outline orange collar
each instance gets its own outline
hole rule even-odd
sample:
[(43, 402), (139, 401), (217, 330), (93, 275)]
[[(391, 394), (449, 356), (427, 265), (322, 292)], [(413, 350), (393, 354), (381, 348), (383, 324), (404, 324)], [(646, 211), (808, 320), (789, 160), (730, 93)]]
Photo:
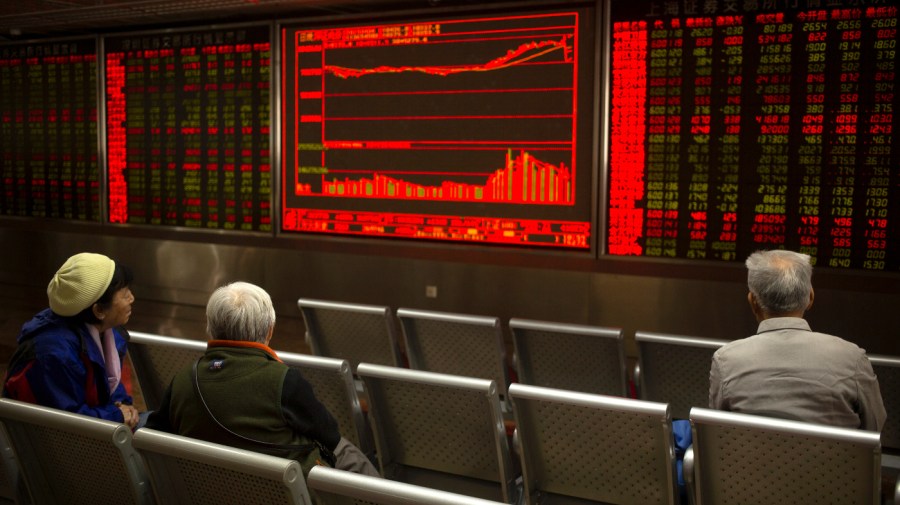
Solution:
[(277, 356), (276, 352), (267, 345), (255, 342), (231, 340), (211, 340), (207, 342), (207, 348), (216, 347), (246, 348), (253, 349), (262, 350), (276, 360), (282, 363), (282, 360)]

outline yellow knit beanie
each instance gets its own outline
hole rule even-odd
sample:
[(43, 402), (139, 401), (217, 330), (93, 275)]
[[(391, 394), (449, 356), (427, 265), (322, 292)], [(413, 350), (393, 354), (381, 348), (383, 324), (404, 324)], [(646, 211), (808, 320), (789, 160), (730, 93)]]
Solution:
[(115, 261), (103, 255), (91, 253), (80, 253), (71, 257), (63, 264), (50, 281), (47, 290), (50, 308), (55, 313), (62, 316), (73, 316), (90, 307), (102, 296), (110, 284), (115, 270)]

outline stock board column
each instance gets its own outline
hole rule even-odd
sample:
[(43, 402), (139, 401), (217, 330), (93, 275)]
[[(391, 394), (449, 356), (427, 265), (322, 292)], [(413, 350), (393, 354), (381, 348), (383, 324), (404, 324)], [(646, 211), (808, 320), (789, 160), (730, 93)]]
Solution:
[(782, 13), (756, 15), (755, 19), (759, 51), (754, 90), (761, 113), (755, 117), (758, 129), (756, 140), (761, 150), (758, 167), (753, 177), (756, 183), (756, 191), (747, 194), (747, 207), (752, 208), (753, 222), (750, 230), (752, 243), (758, 248), (775, 248), (786, 244), (788, 214), (787, 209), (787, 196), (790, 146), (791, 92), (792, 67), (791, 55), (793, 23), (787, 22)]
[[(185, 200), (185, 212), (195, 220), (202, 218), (202, 207), (213, 203), (216, 209), (209, 209), (207, 226), (217, 226), (219, 221), (218, 202), (216, 198), (204, 199), (198, 195), (200, 187), (204, 187), (218, 194), (219, 187), (219, 174), (229, 170), (229, 165), (220, 157), (220, 150), (227, 146), (207, 145), (204, 125), (211, 124), (213, 128), (217, 128), (215, 110), (209, 112), (204, 106), (204, 99), (212, 90), (204, 91), (205, 75), (207, 71), (206, 55), (195, 46), (178, 48), (181, 69), (179, 83), (179, 88), (183, 95), (182, 106), (186, 112), (175, 126), (183, 134), (180, 138), (185, 152), (185, 166), (192, 169), (186, 176), (193, 179), (184, 183), (196, 186), (185, 189), (193, 196), (183, 196)], [(207, 165), (201, 164), (205, 158)]]
[(56, 132), (56, 126), (51, 119), (49, 113), (56, 105), (55, 100), (48, 104), (48, 95), (53, 96), (51, 88), (57, 86), (56, 77), (50, 73), (55, 70), (55, 65), (50, 64), (42, 57), (27, 58), (29, 64), (26, 85), (37, 92), (29, 93), (26, 103), (27, 111), (27, 120), (29, 125), (27, 141), (29, 159), (33, 162), (31, 167), (30, 193), (27, 198), (30, 202), (31, 215), (39, 217), (48, 217), (49, 190), (49, 180), (57, 178), (58, 174), (51, 175), (48, 170), (48, 154), (57, 147), (47, 140)]
[(827, 45), (830, 41), (827, 26), (827, 11), (812, 11), (798, 15), (798, 33), (801, 38), (797, 42), (797, 46), (802, 48), (797, 64), (806, 66), (804, 83), (793, 83), (802, 89), (799, 107), (803, 108), (802, 113), (798, 112), (801, 119), (801, 142), (798, 148), (797, 169), (799, 180), (798, 193), (797, 197), (799, 222), (795, 229), (799, 238), (798, 252), (810, 255), (812, 264), (817, 264), (820, 236), (820, 205), (824, 205), (822, 189), (823, 185), (824, 148), (825, 88), (827, 79), (826, 68)]
[(106, 112), (107, 122), (106, 135), (108, 163), (107, 170), (109, 212), (108, 221), (115, 223), (124, 223), (127, 219), (128, 206), (127, 185), (125, 179), (125, 171), (127, 161), (125, 123), (126, 114), (124, 94), (125, 82), (125, 68), (123, 53), (107, 53), (105, 67), (106, 83), (105, 87), (106, 97)]
[(686, 46), (684, 50), (691, 52), (693, 74), (683, 75), (688, 90), (692, 90), (692, 102), (683, 104), (690, 110), (685, 114), (690, 120), (687, 149), (687, 171), (690, 176), (686, 204), (681, 207), (686, 209), (687, 234), (689, 238), (686, 254), (688, 258), (705, 258), (707, 254), (710, 171), (710, 139), (712, 115), (712, 82), (714, 34), (714, 20), (708, 17), (688, 18), (685, 33)]
[[(259, 105), (270, 103), (271, 47), (270, 42), (257, 42), (252, 44), (237, 44), (236, 49), (237, 61), (241, 66), (235, 72), (240, 74), (236, 101), (239, 108), (239, 121), (237, 125), (240, 129), (242, 163), (241, 178), (241, 194), (250, 196), (242, 196), (243, 222), (258, 222), (263, 230), (271, 230), (271, 196), (272, 192), (271, 159), (269, 146), (270, 126), (270, 107)], [(257, 205), (250, 204), (257, 201)]]
[[(613, 31), (615, 54), (612, 64), (614, 74), (622, 77), (613, 82), (613, 95), (626, 96), (626, 100), (612, 108), (610, 129), (620, 141), (610, 146), (611, 165), (610, 184), (609, 249), (612, 254), (638, 254), (642, 252), (646, 229), (642, 210), (636, 206), (645, 196), (644, 184), (645, 178), (649, 181), (650, 176), (645, 170), (644, 144), (647, 132), (643, 119), (646, 112), (644, 98), (647, 94), (647, 70), (646, 66), (647, 48), (646, 36), (647, 26), (646, 22), (618, 23)], [(665, 133), (665, 96), (651, 98), (650, 109), (658, 112), (654, 116), (656, 123), (649, 128), (655, 128), (657, 133)], [(654, 163), (663, 163), (665, 155), (662, 151), (646, 153), (646, 161)], [(663, 39), (659, 45), (665, 48), (669, 40)], [(663, 177), (657, 177), (654, 182), (663, 183)]]
[(857, 135), (859, 119), (859, 81), (861, 73), (861, 11), (857, 9), (831, 10), (831, 24), (835, 27), (836, 51), (832, 52), (836, 79), (829, 83), (838, 98), (836, 103), (828, 104), (831, 120), (826, 130), (830, 135), (831, 143), (826, 161), (826, 183), (831, 186), (829, 195), (831, 230), (828, 264), (832, 267), (850, 267), (853, 248), (854, 202), (858, 175), (862, 176), (857, 167), (860, 148)]
[(721, 63), (721, 68), (714, 66), (712, 78), (713, 112), (718, 113), (716, 128), (721, 128), (721, 134), (716, 134), (717, 130), (711, 130), (711, 142), (715, 142), (716, 156), (713, 161), (714, 178), (709, 187), (709, 226), (711, 258), (722, 260), (734, 260), (737, 256), (738, 226), (738, 206), (740, 186), (740, 171), (744, 69), (744, 36), (743, 16), (735, 15), (715, 16), (716, 38), (722, 42), (715, 55)]
[(100, 184), (98, 171), (97, 128), (98, 113), (97, 102), (97, 54), (71, 55), (74, 70), (71, 80), (72, 105), (63, 121), (72, 125), (72, 135), (70, 141), (73, 147), (71, 157), (74, 163), (73, 194), (73, 218), (83, 220), (100, 218)]
[(45, 71), (43, 78), (39, 78), (38, 84), (45, 79), (48, 84), (43, 103), (39, 106), (46, 109), (44, 140), (45, 145), (41, 155), (46, 161), (48, 166), (56, 166), (55, 174), (45, 173), (44, 201), (46, 202), (45, 215), (62, 215), (60, 184), (61, 180), (71, 181), (72, 176), (71, 165), (67, 163), (61, 155), (63, 147), (60, 136), (62, 128), (60, 121), (60, 103), (67, 93), (61, 89), (64, 72), (60, 72), (59, 66), (65, 63), (64, 59), (51, 55), (43, 59), (43, 64)]
[[(861, 85), (871, 87), (872, 102), (860, 104), (863, 129), (859, 134), (862, 141), (862, 172), (860, 176), (865, 187), (864, 206), (859, 215), (863, 231), (860, 235), (861, 246), (866, 253), (862, 261), (862, 268), (873, 270), (885, 270), (887, 263), (887, 244), (890, 226), (896, 226), (900, 217), (896, 208), (898, 201), (898, 178), (895, 161), (892, 166), (892, 154), (896, 158), (896, 152), (891, 152), (894, 141), (893, 131), (896, 124), (894, 113), (896, 72), (897, 62), (897, 39), (898, 7), (873, 7), (866, 9), (863, 21), (866, 29), (875, 35), (869, 41), (872, 45), (862, 51), (874, 55), (873, 68), (874, 79), (862, 81)], [(891, 203), (894, 209), (891, 216)]]
[[(677, 105), (669, 105), (668, 88), (669, 77), (677, 81), (681, 76), (669, 76), (670, 70), (667, 64), (670, 52), (673, 57), (681, 53), (681, 39), (668, 38), (668, 32), (657, 25), (651, 32), (649, 52), (634, 53), (636, 66), (645, 67), (648, 56), (653, 56), (655, 64), (649, 66), (649, 83), (646, 88), (649, 105), (647, 113), (647, 125), (649, 146), (647, 155), (646, 190), (645, 254), (652, 256), (661, 256), (663, 252), (663, 218), (665, 211), (666, 168), (669, 157), (677, 159), (677, 152), (668, 152), (669, 145), (666, 140), (681, 133), (680, 115), (669, 114)], [(626, 75), (620, 75), (622, 87), (627, 87)], [(680, 96), (675, 99), (680, 101)]]
[(673, 257), (677, 255), (679, 225), (679, 167), (681, 163), (682, 121), (684, 108), (682, 92), (684, 57), (684, 30), (679, 19), (673, 19), (670, 23), (656, 21), (649, 32), (651, 47), (649, 60), (650, 74), (649, 97), (663, 97), (663, 109), (650, 109), (651, 116), (656, 115), (657, 121), (665, 126), (661, 133), (658, 127), (650, 130), (649, 143), (656, 146), (650, 150), (659, 156), (648, 167), (647, 218), (647, 255)]
[[(160, 49), (155, 59), (154, 71), (159, 80), (156, 88), (161, 98), (160, 103), (165, 105), (150, 131), (155, 137), (162, 140), (159, 144), (153, 146), (152, 151), (159, 150), (164, 159), (170, 160), (172, 155), (179, 149), (178, 141), (185, 138), (174, 134), (177, 130), (177, 72), (178, 59), (175, 50), (171, 48)], [(186, 186), (179, 179), (175, 164), (171, 160), (157, 166), (159, 193), (159, 210), (153, 218), (166, 225), (179, 225), (177, 209), (178, 201), (185, 201), (185, 214), (189, 213), (188, 203), (178, 191)]]

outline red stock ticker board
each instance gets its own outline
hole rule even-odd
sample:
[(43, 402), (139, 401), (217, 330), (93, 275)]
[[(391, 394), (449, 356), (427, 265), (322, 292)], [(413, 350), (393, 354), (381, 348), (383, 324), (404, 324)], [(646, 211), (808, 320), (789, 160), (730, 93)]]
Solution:
[(592, 182), (593, 18), (590, 10), (536, 12), (415, 20), (380, 24), (284, 27), (282, 31), (283, 61), (282, 102), (283, 106), (282, 229), (288, 231), (579, 249), (590, 248), (592, 229)]
[(900, 235), (890, 232), (900, 224), (900, 169), (896, 91), (898, 7), (893, 4), (838, 0), (826, 3), (802, 0), (786, 11), (775, 8), (783, 3), (747, 3), (649, 2), (612, 2), (610, 153), (607, 248), (610, 254), (739, 261), (758, 249), (786, 248), (809, 254), (817, 266), (897, 272), (900, 268)]
[(106, 127), (110, 223), (241, 231), (271, 231), (270, 110), (271, 28), (267, 25), (113, 36), (104, 40)]
[(100, 221), (100, 193), (97, 132), (97, 71), (96, 40), (92, 38), (8, 44), (0, 45), (0, 215), (92, 221)]

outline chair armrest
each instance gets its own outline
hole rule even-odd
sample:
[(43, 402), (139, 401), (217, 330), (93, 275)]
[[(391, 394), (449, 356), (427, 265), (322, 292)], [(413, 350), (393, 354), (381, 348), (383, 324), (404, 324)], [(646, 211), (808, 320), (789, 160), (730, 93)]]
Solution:
[(895, 486), (894, 495), (894, 502), (893, 500), (894, 505), (900, 505), (900, 475), (898, 475), (897, 481)]
[(695, 494), (694, 463), (694, 453), (692, 445), (686, 449), (683, 461), (682, 471), (689, 503), (690, 505), (694, 505), (696, 501)]
[(520, 452), (520, 441), (518, 433), (518, 429), (514, 428), (512, 433), (511, 442), (511, 446), (512, 456), (515, 458), (519, 458), (521, 453)]
[(635, 395), (636, 399), (641, 399), (641, 368), (639, 362), (635, 362), (632, 371), (632, 378), (634, 385)]

